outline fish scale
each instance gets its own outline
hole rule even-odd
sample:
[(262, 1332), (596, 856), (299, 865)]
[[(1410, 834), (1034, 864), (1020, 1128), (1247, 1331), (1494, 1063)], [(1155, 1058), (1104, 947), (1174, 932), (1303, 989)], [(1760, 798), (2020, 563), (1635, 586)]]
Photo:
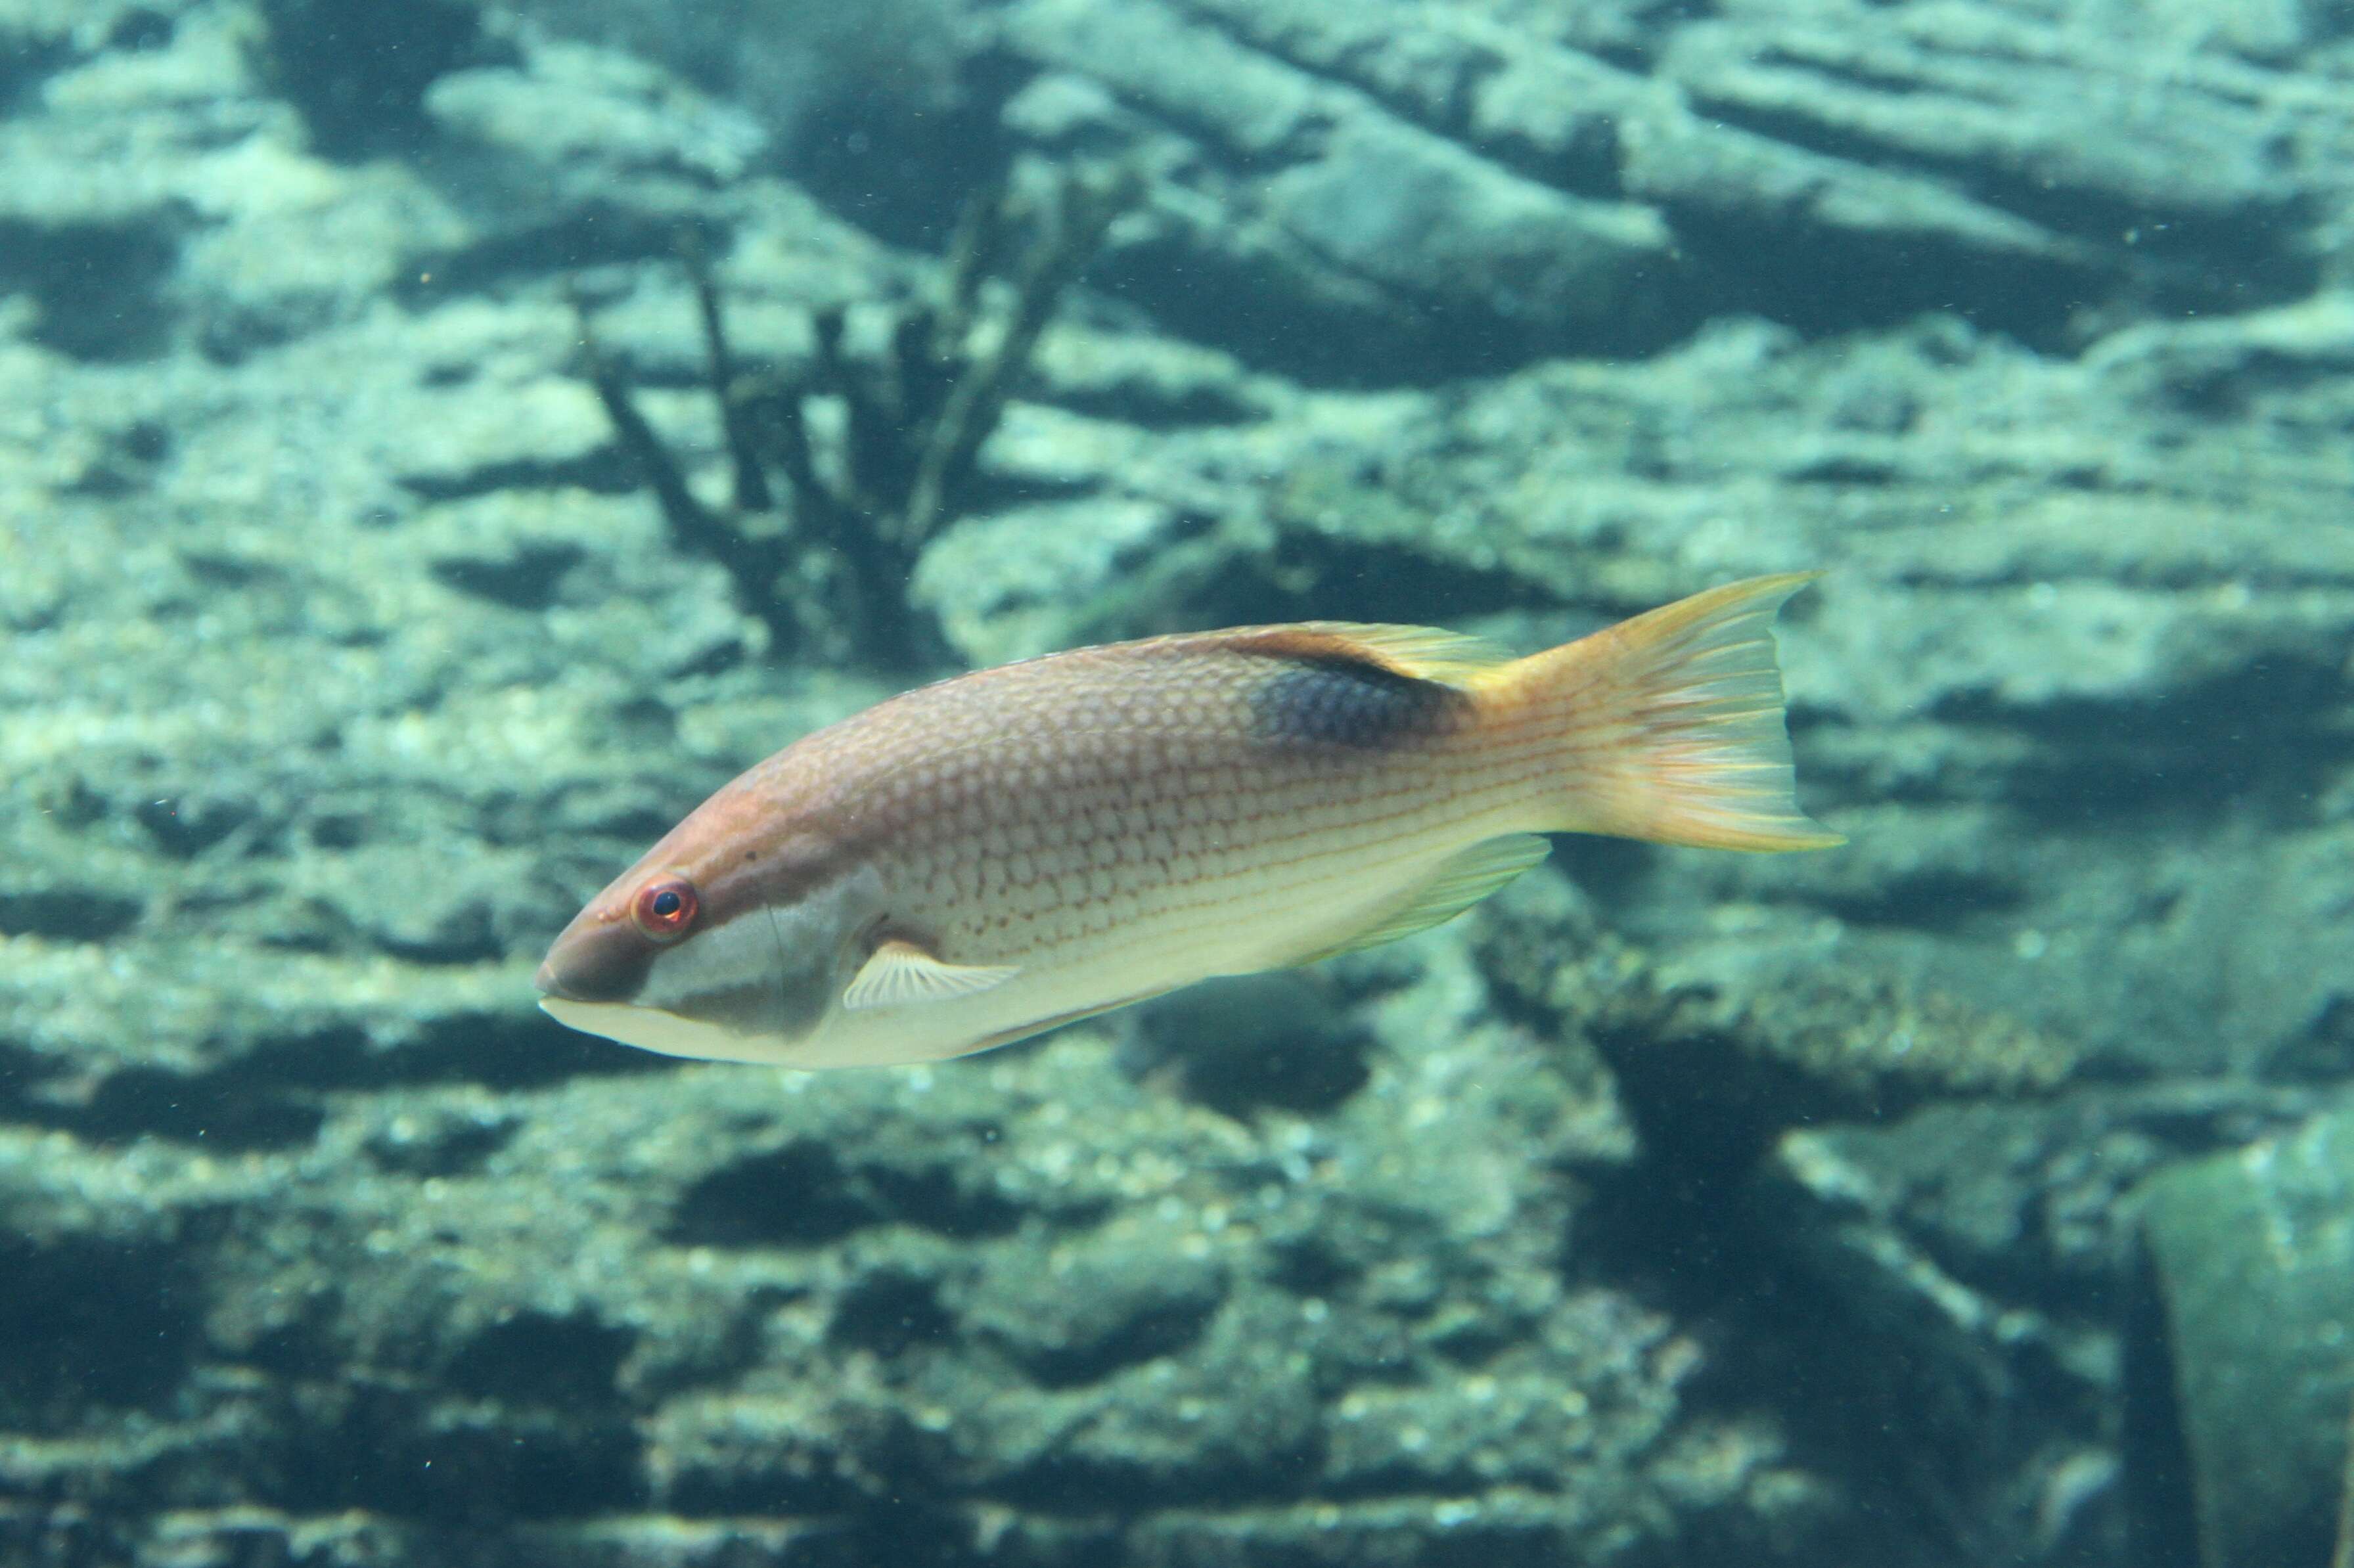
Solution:
[[(1101, 727), (1054, 722), (1099, 688), (1092, 672), (1044, 668), (1035, 690), (1015, 704), (990, 701), (986, 717), (1002, 725), (1002, 749), (964, 752), (960, 777), (912, 793), (898, 814), (878, 823), (893, 885), (919, 891), (907, 904), (907, 923), (938, 931), (941, 957), (957, 962), (1002, 963), (1052, 944), (1057, 964), (1083, 964), (1124, 947), (1150, 948), (1175, 938), (1207, 915), (1264, 896), (1257, 879), (1281, 884), (1284, 871), (1323, 855), (1347, 855), (1379, 817), (1363, 809), (1382, 796), (1403, 793), (1401, 779), (1336, 747), (1329, 756), (1268, 766), (1252, 732), (1251, 692), (1270, 678), (1263, 661), (1212, 654), (1181, 701), (1127, 705), (1118, 746), (1105, 747)], [(1444, 802), (1440, 768), (1422, 769), (1419, 808), (1427, 813)], [(980, 833), (937, 804), (970, 799), (981, 802)], [(918, 729), (941, 715), (884, 710), (875, 721)], [(940, 897), (945, 888), (971, 886), (981, 896)], [(991, 834), (1002, 828), (1009, 853), (998, 858)]]
[(926, 1060), (977, 1050), (1208, 976), (1275, 967), (1403, 935), (1456, 914), (1543, 858), (1544, 832), (1593, 831), (1735, 849), (1799, 849), (1838, 842), (1797, 811), (1769, 621), (1804, 577), (1733, 584), (1564, 647), (1514, 662), (1426, 629), (1310, 623), (1156, 639), (1045, 657), (913, 691), (790, 746), (716, 793), (578, 916), (552, 950), (539, 981), (558, 1018), (653, 1050), (810, 1065)]
[[(1511, 827), (1465, 816), (1457, 804), (1477, 725), (1469, 703), (1458, 733), (1375, 748), (1345, 737), (1380, 724), (1379, 703), (1346, 673), (1316, 672), (1311, 699), (1288, 702), (1270, 722), (1262, 700), (1270, 684), (1293, 679), (1299, 666), (1200, 637), (1082, 652), (1014, 667), (991, 680), (946, 683), (853, 718), (826, 751), (781, 768), (769, 786), (789, 799), (822, 767), (849, 796), (884, 795), (867, 824), (886, 884), (887, 923), (926, 939), (938, 958), (957, 965), (1024, 964), (1041, 1017), (1084, 1004), (1085, 980), (1145, 995), (1194, 975), (1251, 966), (1271, 947), (1303, 953), (1333, 942), (1393, 888), (1396, 866), (1435, 861), (1455, 846)], [(909, 787), (861, 789), (861, 772)], [(1303, 916), (1299, 898), (1320, 889), (1323, 906)], [(1490, 779), (1486, 793), (1511, 793), (1512, 781)]]

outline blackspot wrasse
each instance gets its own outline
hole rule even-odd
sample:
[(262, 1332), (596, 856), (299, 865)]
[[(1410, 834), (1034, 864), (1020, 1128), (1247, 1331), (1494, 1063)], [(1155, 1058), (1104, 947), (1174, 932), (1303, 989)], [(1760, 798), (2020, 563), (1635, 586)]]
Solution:
[(578, 914), (555, 942), (535, 979), (547, 1012), (574, 1027), (666, 1054), (816, 1066), (928, 1061), (972, 1053), (1206, 978), (1290, 966), (1394, 939), (1454, 916), (1543, 859), (1551, 832), (1588, 832), (1754, 852), (1827, 847), (1841, 841), (1798, 810), (1770, 621), (1808, 573), (1725, 585), (1530, 658), (1512, 659), (1472, 640), (1423, 628), (1313, 622), (1172, 636), (1065, 652), (949, 680), (892, 699), (790, 746), (719, 789)]

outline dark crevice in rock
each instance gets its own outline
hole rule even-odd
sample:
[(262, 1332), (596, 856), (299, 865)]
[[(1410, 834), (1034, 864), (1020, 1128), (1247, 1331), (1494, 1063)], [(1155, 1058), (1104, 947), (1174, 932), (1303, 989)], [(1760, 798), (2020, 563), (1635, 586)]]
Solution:
[(1963, 928), (1981, 919), (2014, 912), (2028, 901), (2028, 890), (2008, 878), (1938, 867), (1895, 878), (1849, 897), (1834, 893), (1816, 894), (1811, 899), (1847, 922), (1947, 932)]
[(354, 158), (417, 146), (430, 131), (422, 106), (427, 89), (440, 77), (466, 64), (488, 60), (480, 8), (465, 0), (417, 0), (393, 6), (353, 6), (332, 0), (263, 0), (259, 8), (262, 25), (252, 48), (255, 61), (264, 78), (301, 112), (319, 150), (332, 157)]
[(1768, 1402), (1789, 1443), (1788, 1458), (1808, 1471), (1839, 1477), (1845, 1496), (1831, 1560), (1919, 1568), (1955, 1563), (1994, 1563), (2016, 1557), (2017, 1521), (1986, 1506), (1985, 1453), (1976, 1446), (2026, 1409), (2052, 1410), (2057, 1388), (1978, 1383), (1950, 1377), (1951, 1367), (1924, 1364), (1900, 1330), (1857, 1320), (1852, 1301), (1795, 1271), (1787, 1259), (1764, 1256), (1765, 1270), (1748, 1275), (1702, 1331), (1712, 1341), (1712, 1365), (1685, 1390), (1694, 1408), (1739, 1412), (1757, 1409), (1761, 1386), (1777, 1391)]
[(0, 1409), (9, 1428), (67, 1431), (87, 1422), (95, 1407), (160, 1408), (182, 1383), (197, 1340), (202, 1307), (185, 1253), (164, 1241), (113, 1241), (91, 1234), (47, 1240), (0, 1233)]
[(434, 577), (455, 590), (515, 609), (536, 612), (552, 607), (561, 596), (566, 575), (585, 558), (585, 551), (577, 545), (558, 540), (520, 544), (509, 553), (499, 556), (443, 556), (429, 563)]
[[(2350, 368), (2344, 353), (2291, 353), (2259, 344), (2232, 344), (2202, 353), (2194, 351), (2158, 358), (2144, 369), (2152, 403), (2205, 421), (2245, 420), (2268, 397), (2296, 394), (2317, 385), (2341, 382)], [(2274, 565), (2269, 572), (2246, 574), (2235, 579), (2256, 588), (2299, 586), (2296, 579)], [(2329, 574), (2316, 574), (2315, 584), (2336, 581)]]
[(1769, 1256), (1748, 1221), (1742, 1192), (1795, 1107), (1820, 1101), (1819, 1090), (1797, 1067), (1745, 1057), (1730, 1038), (1703, 1035), (1664, 1041), (1646, 1028), (1597, 1030), (1595, 1042), (1611, 1065), (1625, 1105), (1641, 1137), (1642, 1156), (1630, 1165), (1594, 1172), (1592, 1202), (1578, 1218), (1577, 1267), (1635, 1282), (1686, 1310), (1712, 1311), (1773, 1277)]
[(771, 1156), (732, 1162), (698, 1179), (681, 1197), (664, 1238), (676, 1245), (745, 1247), (767, 1245), (811, 1246), (836, 1240), (859, 1228), (881, 1222), (881, 1212), (869, 1194), (859, 1192), (832, 1150), (807, 1143), (790, 1145)]
[(0, 1037), (0, 1107), (12, 1107), (36, 1087), (57, 1080), (70, 1070), (69, 1064), (56, 1055), (40, 1053), (20, 1040)]
[[(91, 1084), (55, 1088), (65, 1073), (46, 1058), (0, 1048), (0, 1120), (58, 1128), (108, 1144), (151, 1137), (226, 1150), (288, 1148), (310, 1142), (324, 1121), (327, 1096), (334, 1093), (430, 1084), (472, 1083), (504, 1091), (543, 1087), (572, 1078), (671, 1070), (675, 1061), (579, 1034), (537, 1013), (452, 1014), (423, 1023), (395, 1044), (379, 1044), (357, 1028), (333, 1027), (260, 1043), (224, 1065), (199, 1072), (141, 1066), (114, 1071)], [(487, 1143), (443, 1151), (461, 1164), (489, 1156), (502, 1134), (486, 1131)]]
[(310, 1513), (364, 1508), (429, 1525), (455, 1524), (489, 1528), (524, 1520), (581, 1518), (629, 1507), (645, 1499), (642, 1437), (617, 1410), (589, 1414), (529, 1407), (507, 1408), (435, 1395), (406, 1376), (346, 1370), (348, 1380), (331, 1385), (298, 1385), (293, 1397), (307, 1406), (295, 1426), (304, 1440), (270, 1457), (275, 1462), (249, 1474), (255, 1490), (278, 1506)]
[(956, 1320), (940, 1302), (936, 1282), (915, 1273), (887, 1268), (875, 1271), (844, 1291), (839, 1299), (827, 1333), (836, 1344), (869, 1351), (885, 1357), (896, 1357), (923, 1343), (949, 1344), (955, 1337)]
[(30, 99), (44, 79), (70, 63), (75, 52), (68, 41), (54, 37), (29, 38), (8, 31), (0, 31), (0, 115), (15, 114)]
[(101, 1143), (126, 1143), (147, 1136), (230, 1151), (294, 1147), (313, 1140), (324, 1119), (324, 1111), (307, 1096), (288, 1092), (283, 1085), (256, 1082), (235, 1069), (191, 1075), (161, 1068), (132, 1067), (111, 1074), (75, 1097), (26, 1097), (21, 1092), (0, 1097), (0, 1120), (59, 1129)]
[(2078, 313), (2106, 298), (2112, 287), (2076, 260), (2021, 254), (1966, 253), (1941, 238), (1927, 233), (1870, 238), (1799, 222), (1767, 228), (1681, 202), (1663, 203), (1690, 264), (1702, 275), (1697, 289), (1723, 311), (1758, 313), (1814, 338), (1902, 324), (1927, 312), (1947, 312), (2041, 349), (2065, 348)]
[(133, 813), (160, 848), (175, 858), (190, 859), (224, 842), (263, 814), (260, 801), (248, 794), (233, 790), (201, 789), (189, 792), (164, 789), (140, 800)]
[(844, 1163), (830, 1147), (797, 1141), (769, 1154), (741, 1159), (709, 1172), (692, 1184), (679, 1200), (664, 1238), (676, 1245), (739, 1247), (821, 1245), (873, 1224), (905, 1224), (942, 1234), (974, 1237), (1009, 1233), (1022, 1217), (1018, 1206), (975, 1182), (976, 1172), (946, 1160), (925, 1164)]
[(2137, 705), (2067, 702), (2027, 709), (1998, 704), (1990, 696), (1959, 697), (1942, 705), (1935, 716), (1946, 723), (2002, 725), (2034, 740), (2033, 753), (2006, 776), (2007, 803), (2032, 818), (2084, 830), (2130, 818), (2138, 829), (2152, 816), (2186, 811), (2202, 817), (2253, 809), (2281, 826), (2308, 823), (2332, 775), (2354, 757), (2354, 742), (2337, 717), (2345, 705), (2342, 675), (2329, 665), (2278, 660), (2169, 693), (2164, 701)]
[(1425, 297), (1288, 235), (1262, 235), (1258, 245), (1231, 244), (1170, 227), (1152, 236), (1119, 243), (1089, 271), (1087, 282), (1099, 292), (1134, 303), (1170, 334), (1223, 348), (1248, 365), (1321, 387), (1363, 388), (1430, 384), (1512, 370), (1548, 355), (1638, 355), (1665, 348), (1697, 325), (1699, 299), (1680, 260), (1662, 256), (1655, 270), (1676, 270), (1673, 279), (1643, 278), (1638, 297), (1625, 310), (1573, 321), (1505, 314), (1493, 301), (1452, 302)]
[(892, 244), (937, 253), (947, 246), (970, 194), (1000, 178), (1015, 151), (1002, 126), (1003, 106), (1035, 73), (1035, 66), (1007, 53), (984, 49), (961, 60), (952, 101), (931, 111), (912, 112), (906, 100), (881, 92), (845, 94), (819, 108), (801, 122), (787, 160), (792, 177), (822, 203), (854, 225)]
[(0, 292), (21, 290), (31, 294), (40, 307), (32, 337), (64, 355), (91, 362), (153, 358), (168, 349), (175, 314), (164, 293), (178, 258), (179, 241), (160, 221), (119, 224), (73, 223), (48, 226), (0, 218)]
[(895, 1164), (878, 1162), (862, 1167), (859, 1171), (882, 1213), (904, 1223), (949, 1236), (977, 1237), (1008, 1234), (1021, 1221), (1021, 1207), (976, 1181), (981, 1173), (950, 1160), (934, 1162)]
[[(1912, 148), (1893, 149), (1797, 113), (1786, 113), (1696, 92), (1694, 105), (1714, 120), (1781, 143), (1870, 168), (1891, 168), (1938, 180), (1996, 209), (2016, 215), (2058, 234), (2088, 241), (2107, 250), (2121, 273), (2138, 268), (2156, 287), (2216, 293), (2239, 309), (2305, 297), (2317, 281), (2317, 262), (2302, 243), (2306, 214), (2296, 198), (2251, 199), (2243, 209), (2213, 213), (2159, 208), (2121, 192), (2035, 178), (1979, 158), (1938, 158)], [(2128, 232), (2137, 236), (2131, 249), (2123, 248)]]
[(1295, 971), (1209, 980), (1144, 1005), (1124, 1048), (1124, 1063), (1134, 1075), (1168, 1079), (1186, 1098), (1239, 1118), (1274, 1108), (1311, 1116), (1335, 1110), (1371, 1081), (1372, 1037), (1322, 986)]
[(69, 885), (0, 893), (0, 936), (36, 936), (53, 940), (102, 943), (128, 930), (143, 916), (144, 905), (136, 899), (86, 887)]
[[(1054, 1454), (991, 1489), (992, 1499), (1045, 1514), (1084, 1519), (1113, 1511), (1135, 1516), (1185, 1508), (1246, 1508), (1252, 1505), (1295, 1503), (1309, 1496), (1309, 1484), (1322, 1464), (1321, 1445), (1312, 1442), (1225, 1467), (1192, 1465), (1180, 1476), (1162, 1473), (1143, 1455), (1133, 1464), (1061, 1453)], [(1426, 1489), (1392, 1490), (1377, 1486), (1362, 1490), (1337, 1487), (1328, 1493), (1334, 1499), (1359, 1500), (1393, 1495), (1428, 1497)], [(1522, 1561), (1484, 1554), (1453, 1561), (1490, 1566)], [(1426, 1551), (1411, 1559), (1416, 1563), (1450, 1562), (1448, 1557), (1431, 1555)], [(1557, 1564), (1557, 1555), (1542, 1561)]]
[(1216, 575), (1188, 591), (1193, 624), (1266, 625), (1296, 618), (1302, 604), (1312, 604), (1320, 617), (1357, 621), (1447, 625), (1504, 610), (1551, 608), (1534, 600), (1529, 578), (1505, 569), (1480, 570), (1407, 546), (1352, 538), (1345, 534), (1295, 527), (1283, 529), (1271, 551), (1258, 556), (1232, 556), (1221, 562)]
[(1357, 311), (1319, 302), (1273, 258), (1240, 259), (1172, 235), (1122, 246), (1098, 262), (1088, 277), (1091, 287), (1141, 306), (1166, 331), (1194, 341), (1225, 346), (1253, 366), (1329, 387), (1411, 384), (1437, 360), (1442, 367), (1450, 361), (1437, 328), (1401, 340), (1396, 324), (1372, 297)]
[(1025, 1370), (1044, 1386), (1050, 1388), (1076, 1387), (1099, 1382), (1120, 1369), (1182, 1351), (1200, 1338), (1216, 1308), (1215, 1298), (1173, 1300), (1128, 1316), (1116, 1334), (1070, 1346), (1023, 1345), (1016, 1354)]
[(381, 1170), (421, 1177), (448, 1177), (472, 1173), (509, 1143), (523, 1124), (519, 1117), (481, 1116), (445, 1116), (430, 1118), (413, 1130), (391, 1128), (368, 1139), (365, 1147), (371, 1160)]
[(2354, 997), (2340, 993), (2329, 996), (2264, 1063), (2263, 1075), (2269, 1081), (2325, 1086), (2354, 1083)]
[(580, 1076), (610, 1076), (675, 1070), (678, 1061), (571, 1031), (535, 1009), (453, 1014), (423, 1021), (388, 1047), (351, 1041), (336, 1051), (322, 1051), (308, 1043), (257, 1053), (251, 1072), (324, 1088), (365, 1088), (403, 1084), (472, 1082), (495, 1089), (525, 1089), (546, 1086)]
[(2188, 1448), (2177, 1393), (2178, 1379), (2156, 1267), (2146, 1247), (2137, 1245), (2126, 1273), (2121, 1326), (2119, 1438), (2122, 1455), (2130, 1562), (2141, 1568), (2198, 1568), (2198, 1532), (2194, 1504), (2195, 1472)]
[[(617, 446), (601, 446), (576, 459), (497, 462), (451, 472), (412, 473), (399, 476), (404, 487), (426, 500), (443, 503), (503, 491), (576, 488), (605, 493), (624, 493), (636, 487), (636, 477)], [(499, 595), (479, 585), (488, 580), (501, 587), (514, 587), (518, 579), (493, 572), (467, 574), (461, 567), (461, 582), (438, 571), (444, 580), (493, 599)], [(517, 608), (538, 608), (525, 603)]]
[(109, 27), (107, 40), (109, 47), (130, 52), (145, 52), (163, 48), (172, 41), (176, 34), (177, 17), (165, 12), (139, 6), (131, 6), (118, 14)]
[(558, 1317), (527, 1310), (474, 1334), (452, 1360), (446, 1372), (447, 1382), (456, 1393), (519, 1404), (589, 1410), (615, 1400), (619, 1370), (638, 1337), (631, 1329), (606, 1324), (586, 1316)]
[(1552, 863), (1568, 878), (1603, 906), (1635, 905), (1642, 900), (1647, 886), (1661, 869), (1662, 851), (1657, 846), (1635, 840), (1611, 839), (1585, 834), (1554, 835)]
[[(1570, 1270), (1576, 1277), (1607, 1281), (1658, 1304), (1709, 1345), (1705, 1373), (1683, 1392), (1693, 1406), (1739, 1412), (1756, 1408), (1760, 1386), (1778, 1391), (1768, 1403), (1807, 1469), (1840, 1477), (1857, 1495), (1847, 1506), (1852, 1560), (1909, 1565), (1945, 1561), (1956, 1543), (1941, 1509), (1924, 1509), (1905, 1468), (1919, 1445), (1872, 1441), (1859, 1411), (1884, 1411), (1891, 1391), (1861, 1386), (1886, 1372), (1883, 1357), (1853, 1355), (1856, 1335), (1842, 1301), (1793, 1265), (1750, 1199), (1751, 1186), (1791, 1103), (1807, 1096), (1797, 1073), (1778, 1082), (1770, 1065), (1728, 1082), (1720, 1068), (1734, 1054), (1729, 1042), (1682, 1041), (1673, 1049), (1640, 1033), (1597, 1038), (1642, 1138), (1642, 1156), (1629, 1165), (1594, 1173), (1592, 1201), (1578, 1219)], [(1692, 1093), (1702, 1075), (1713, 1075), (1705, 1095)]]
[[(543, 223), (519, 227), (514, 220), (485, 225), (486, 238), (460, 248), (420, 256), (395, 284), (395, 294), (410, 309), (427, 311), (456, 296), (495, 290), (504, 285), (522, 287), (546, 278), (608, 263), (673, 261), (682, 245), (700, 246), (709, 254), (726, 254), (730, 238), (716, 221), (695, 214), (664, 209), (658, 204), (631, 204), (584, 198)], [(482, 198), (479, 173), (462, 159), (428, 158), (423, 168), (456, 202), (468, 207)]]
[[(890, 1564), (894, 1568), (984, 1568), (1002, 1558), (977, 1545), (983, 1532), (977, 1520), (963, 1510), (948, 1508), (920, 1498), (893, 1499), (889, 1506), (872, 1505), (795, 1542), (791, 1553), (795, 1568), (870, 1568), (876, 1564)], [(1076, 1558), (1072, 1561), (1114, 1561), (1108, 1558)]]
[[(1140, 385), (1093, 388), (1056, 387), (1042, 399), (1066, 410), (1091, 418), (1153, 430), (1170, 430), (1247, 424), (1264, 413), (1243, 387), (1203, 382), (1174, 390)], [(1054, 485), (1026, 482), (1020, 488), (1023, 500), (1093, 493), (1094, 485), (1073, 479)], [(990, 509), (991, 503), (977, 502), (973, 509), (977, 514)], [(1212, 520), (1204, 516), (1191, 520), (1205, 528)], [(1172, 541), (1179, 542), (1189, 534), (1172, 532)]]
[(1271, 1245), (1270, 1253), (1274, 1265), (1268, 1278), (1280, 1288), (1302, 1298), (1329, 1297), (1362, 1277), (1363, 1271), (1362, 1262), (1341, 1252), (1327, 1239), (1311, 1234), (1279, 1240)]

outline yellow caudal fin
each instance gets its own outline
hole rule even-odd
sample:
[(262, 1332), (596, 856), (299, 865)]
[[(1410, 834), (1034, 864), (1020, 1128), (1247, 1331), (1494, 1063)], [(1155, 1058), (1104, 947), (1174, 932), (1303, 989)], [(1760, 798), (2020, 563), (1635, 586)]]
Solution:
[(1801, 573), (1755, 578), (1712, 589), (1510, 666), (1491, 678), (1488, 694), (1510, 726), (1538, 726), (1558, 736), (1561, 752), (1555, 784), (1541, 809), (1545, 831), (1593, 832), (1692, 846), (1765, 851), (1825, 848), (1844, 841), (1802, 813), (1795, 800), (1793, 766), (1771, 623), (1780, 605), (1818, 574)]

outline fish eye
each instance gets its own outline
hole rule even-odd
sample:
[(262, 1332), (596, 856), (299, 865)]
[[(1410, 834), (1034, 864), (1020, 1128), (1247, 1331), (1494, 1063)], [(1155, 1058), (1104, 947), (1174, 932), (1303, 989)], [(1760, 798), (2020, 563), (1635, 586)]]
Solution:
[(684, 937), (694, 925), (700, 903), (694, 885), (682, 877), (668, 876), (653, 880), (640, 889), (632, 903), (631, 911), (635, 924), (648, 938), (665, 944)]

